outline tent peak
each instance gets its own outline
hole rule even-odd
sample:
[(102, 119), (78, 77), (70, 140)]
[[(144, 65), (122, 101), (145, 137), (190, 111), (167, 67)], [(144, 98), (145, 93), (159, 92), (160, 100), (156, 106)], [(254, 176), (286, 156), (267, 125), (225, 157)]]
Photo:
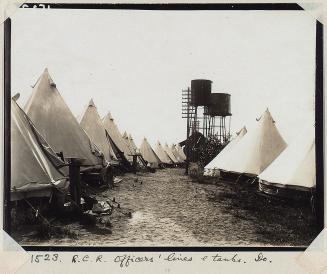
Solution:
[(89, 102), (88, 106), (95, 107), (95, 104), (92, 97)]
[(43, 72), (41, 76), (41, 78), (46, 78), (47, 82), (49, 83), (50, 87), (56, 87), (56, 85), (54, 81), (53, 80), (50, 75), (47, 67), (46, 67)]
[(19, 98), (20, 97), (20, 93), (16, 93), (12, 98), (13, 101), (14, 99), (15, 103)]
[(275, 122), (275, 121), (272, 116), (268, 108), (267, 108), (264, 114), (263, 115), (266, 119), (270, 119), (274, 124)]
[(50, 75), (47, 67), (46, 67), (43, 72), (41, 76), (41, 77), (44, 76), (49, 78), (50, 80)]
[(238, 135), (244, 132), (245, 132), (246, 134), (247, 130), (246, 126), (243, 126), (237, 133), (236, 131), (236, 135)]
[(104, 118), (107, 117), (112, 121), (114, 121), (113, 117), (112, 116), (110, 111), (108, 111), (107, 116), (106, 114)]
[(124, 139), (128, 139), (128, 135), (126, 131), (125, 130), (122, 136)]
[(256, 121), (259, 121), (263, 119), (271, 119), (271, 120), (274, 124), (275, 122), (268, 108), (267, 108), (262, 115), (258, 118), (256, 118)]

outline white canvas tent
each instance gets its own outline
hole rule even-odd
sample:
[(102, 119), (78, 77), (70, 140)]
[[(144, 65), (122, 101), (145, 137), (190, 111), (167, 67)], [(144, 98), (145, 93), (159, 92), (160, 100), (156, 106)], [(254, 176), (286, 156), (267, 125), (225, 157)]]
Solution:
[(233, 149), (236, 145), (243, 137), (247, 132), (247, 130), (245, 126), (240, 130), (240, 131), (236, 133), (236, 137), (228, 143), (224, 149), (208, 164), (205, 166), (204, 171), (204, 175), (207, 176), (219, 176), (219, 167), (221, 167), (226, 160)]
[(169, 157), (173, 162), (173, 163), (177, 164), (175, 163), (179, 163), (179, 161), (175, 156), (171, 150), (171, 148), (167, 145), (169, 144), (165, 143), (164, 149), (166, 153), (167, 153)]
[(155, 168), (159, 167), (159, 165), (161, 162), (159, 158), (154, 151), (151, 146), (148, 142), (146, 138), (144, 138), (140, 147), (140, 152), (143, 158), (149, 163), (151, 167)]
[(65, 163), (60, 159), (37, 131), (27, 116), (14, 100), (11, 100), (11, 200), (18, 200), (33, 197), (49, 197), (54, 187), (61, 189), (65, 189), (69, 186), (67, 175), (67, 170), (61, 171), (59, 170), (59, 166)]
[(314, 128), (313, 128), (298, 135), (298, 138), (292, 143), (280, 154), (278, 158), (269, 165), (259, 176), (260, 184), (274, 186), (280, 188), (288, 188), (298, 190), (304, 190), (308, 191), (316, 186), (316, 176), (315, 153), (315, 145)]
[(138, 153), (138, 149), (131, 134), (128, 135), (128, 139), (130, 146), (131, 150), (136, 153)]
[(131, 141), (130, 143), (129, 137), (126, 131), (125, 131), (123, 135), (122, 136), (123, 139), (128, 147), (132, 154), (135, 154), (136, 152), (135, 150), (132, 146)]
[(124, 155), (124, 156), (129, 162), (133, 162), (132, 152), (129, 148), (122, 136), (116, 124), (115, 124), (110, 112), (108, 112), (108, 113), (102, 120), (103, 125), (106, 130), (112, 141), (117, 147)]
[(256, 127), (248, 133), (239, 141), (228, 155), (225, 161), (220, 163), (217, 167), (224, 171), (235, 173), (244, 174), (250, 176), (256, 176), (262, 172), (268, 165), (278, 157), (281, 152), (288, 146), (280, 134), (268, 109), (267, 109), (257, 121)]
[(106, 135), (106, 133), (96, 107), (92, 99), (91, 99), (84, 113), (81, 117), (80, 124), (85, 131), (88, 135), (93, 143), (97, 146), (104, 155), (107, 162), (111, 162), (117, 159), (112, 148), (110, 143)]
[(156, 145), (155, 152), (161, 161), (162, 162), (166, 164), (173, 164), (173, 162), (170, 158), (167, 153), (163, 148), (160, 142), (158, 141)]
[(77, 158), (84, 159), (83, 165), (92, 166), (97, 166), (101, 167), (104, 163), (103, 158), (97, 148), (93, 145), (85, 131), (83, 130), (56, 88), (56, 85), (51, 78), (46, 68), (34, 87), (31, 95), (25, 106), (25, 111), (41, 134), (47, 141), (54, 150), (56, 152), (62, 152), (65, 158)]
[(174, 144), (171, 145), (171, 150), (175, 157), (178, 161), (179, 163), (183, 163), (184, 162), (183, 158), (179, 153), (176, 148)]

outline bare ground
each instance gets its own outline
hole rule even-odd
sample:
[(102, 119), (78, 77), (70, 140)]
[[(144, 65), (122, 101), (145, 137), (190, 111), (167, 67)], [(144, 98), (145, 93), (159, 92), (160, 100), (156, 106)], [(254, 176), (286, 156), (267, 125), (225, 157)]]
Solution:
[(32, 226), (17, 228), (14, 234), (15, 239), (21, 244), (30, 245), (127, 246), (308, 246), (317, 235), (315, 220), (309, 204), (298, 204), (260, 195), (256, 188), (252, 188), (244, 184), (213, 180), (201, 182), (188, 178), (182, 169), (164, 169), (153, 173), (125, 174), (121, 183), (112, 190), (99, 191), (97, 195), (98, 200), (114, 199), (120, 204), (120, 208), (115, 209), (112, 215), (98, 218), (96, 226), (86, 225), (77, 220), (67, 219), (57, 219), (52, 221), (51, 226), (61, 228), (44, 238), (36, 236), (36, 228)]

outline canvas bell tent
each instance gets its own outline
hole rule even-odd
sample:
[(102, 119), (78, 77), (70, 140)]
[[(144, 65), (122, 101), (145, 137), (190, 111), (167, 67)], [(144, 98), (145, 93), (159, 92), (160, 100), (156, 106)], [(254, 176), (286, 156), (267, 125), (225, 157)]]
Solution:
[(132, 154), (135, 154), (136, 152), (136, 151), (132, 145), (129, 139), (129, 137), (126, 131), (125, 131), (123, 135), (122, 136), (124, 140)]
[(109, 141), (106, 135), (106, 133), (96, 107), (92, 99), (91, 99), (84, 113), (81, 117), (80, 124), (90, 138), (92, 142), (96, 145), (103, 154), (107, 162), (117, 161), (117, 157), (116, 157)]
[(259, 176), (259, 189), (267, 194), (289, 197), (290, 198), (309, 197), (311, 192), (315, 189), (316, 183), (315, 145), (314, 128), (305, 132), (304, 132), (282, 152), (277, 159), (270, 164)]
[(212, 176), (214, 177), (219, 176), (219, 167), (221, 167), (226, 160), (233, 149), (236, 145), (243, 137), (247, 132), (247, 130), (245, 126), (240, 130), (240, 131), (236, 133), (236, 137), (228, 143), (224, 149), (204, 168), (204, 175), (207, 176)]
[(142, 156), (148, 163), (149, 166), (153, 168), (158, 168), (161, 163), (160, 159), (159, 158), (154, 151), (151, 146), (148, 142), (146, 138), (144, 138), (140, 147), (140, 152)]
[(83, 164), (85, 166), (101, 167), (104, 163), (104, 159), (96, 146), (94, 146), (87, 134), (82, 128), (65, 102), (57, 89), (56, 85), (51, 78), (46, 68), (33, 88), (32, 94), (24, 107), (25, 111), (41, 134), (47, 141), (56, 153), (62, 152), (65, 158), (75, 158), (84, 159)]
[(170, 158), (167, 153), (163, 148), (160, 142), (158, 141), (156, 145), (155, 152), (156, 154), (159, 158), (162, 163), (170, 165), (171, 164), (173, 164), (173, 162)]
[(264, 169), (272, 163), (286, 147), (287, 145), (283, 138), (280, 134), (272, 117), (268, 109), (267, 109), (257, 121), (256, 127), (248, 133), (234, 146), (232, 150), (224, 160), (224, 162), (220, 162), (217, 166), (221, 171), (228, 172), (231, 174), (243, 174), (250, 177), (254, 177), (261, 173)]
[(132, 151), (129, 143), (128, 136), (127, 132), (125, 130), (124, 133), (123, 132), (122, 137), (125, 142), (130, 150), (131, 151)]
[(176, 148), (174, 144), (172, 144), (170, 148), (176, 159), (177, 159), (179, 163), (183, 163), (184, 162), (183, 158), (179, 153)]
[(128, 135), (126, 131), (125, 131), (122, 136), (124, 140), (125, 138), (125, 140), (128, 139)]
[(165, 143), (164, 149), (166, 153), (167, 153), (169, 157), (173, 162), (175, 164), (179, 163), (179, 160), (176, 158), (171, 149), (168, 145), (169, 144)]
[(120, 156), (120, 157), (124, 157), (126, 159), (130, 162), (132, 162), (133, 161), (132, 152), (129, 148), (122, 136), (117, 126), (114, 122), (114, 120), (110, 112), (108, 112), (108, 113), (102, 120), (103, 125), (113, 144), (113, 148), (117, 157), (119, 157), (118, 156), (115, 150), (116, 149)]
[[(140, 168), (144, 167), (146, 166), (146, 162), (145, 162), (143, 157), (140, 153), (134, 142), (132, 137), (131, 134), (127, 134), (126, 130), (123, 135), (123, 138), (128, 147), (131, 152), (131, 154), (137, 157), (136, 162), (137, 167)], [(134, 164), (135, 166), (135, 163)]]
[(133, 152), (138, 153), (138, 149), (131, 134), (128, 135), (128, 139), (130, 146), (130, 147), (132, 151)]
[(58, 169), (65, 164), (55, 153), (39, 133), (22, 109), (17, 104), (14, 100), (11, 100), (11, 201), (34, 197), (49, 197), (55, 188), (62, 189), (67, 189), (69, 185), (67, 171)]

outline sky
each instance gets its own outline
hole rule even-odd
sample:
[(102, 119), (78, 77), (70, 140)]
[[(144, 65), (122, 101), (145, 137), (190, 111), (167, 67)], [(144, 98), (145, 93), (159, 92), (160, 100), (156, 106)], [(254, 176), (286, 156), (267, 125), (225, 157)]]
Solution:
[(116, 10), (63, 10), (21, 9), (12, 16), (12, 94), (19, 92), (21, 96), (18, 102), (22, 107), (32, 92), (32, 86), (46, 67), (61, 94), (75, 116), (79, 117), (92, 97), (101, 117), (110, 111), (121, 132), (130, 132), (139, 146), (144, 136), (153, 146), (158, 139), (162, 142), (174, 143), (184, 140), (186, 136), (186, 121), (181, 116), (181, 91), (189, 86), (192, 79), (204, 78), (212, 80), (212, 92), (230, 93), (232, 114), (231, 125), (231, 133), (235, 133), (245, 124), (250, 131), (257, 119), (268, 107), (282, 135), (287, 142), (291, 142), (306, 125), (313, 125), (314, 115), (315, 33), (315, 20), (302, 11), (138, 11)]

